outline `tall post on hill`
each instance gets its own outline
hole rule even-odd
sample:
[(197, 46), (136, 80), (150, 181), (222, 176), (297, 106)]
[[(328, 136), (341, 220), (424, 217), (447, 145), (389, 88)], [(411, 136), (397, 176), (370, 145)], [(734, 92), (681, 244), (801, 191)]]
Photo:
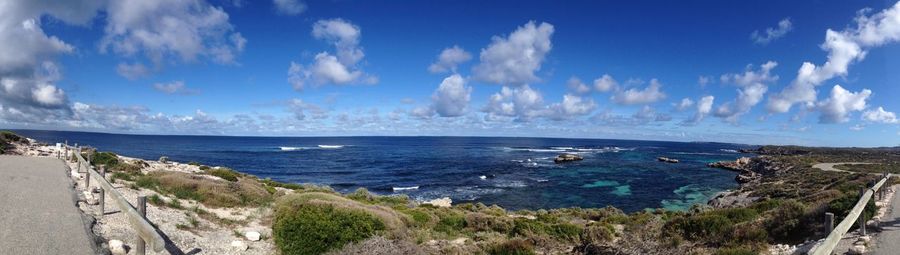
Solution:
[[(138, 235), (136, 240), (135, 251), (136, 249), (136, 254), (141, 255), (145, 255), (146, 253), (146, 244), (144, 239), (139, 235)], [(142, 217), (146, 218), (146, 196), (139, 196), (137, 199), (137, 206), (138, 212)]]

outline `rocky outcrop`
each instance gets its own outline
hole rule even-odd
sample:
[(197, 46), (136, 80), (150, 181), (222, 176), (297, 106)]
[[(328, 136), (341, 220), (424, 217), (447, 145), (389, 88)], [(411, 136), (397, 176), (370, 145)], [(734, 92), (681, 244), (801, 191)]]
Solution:
[(728, 191), (719, 193), (709, 200), (707, 204), (712, 207), (717, 208), (727, 208), (742, 207), (747, 206), (760, 199), (759, 197), (751, 197), (749, 192), (738, 190), (734, 191)]
[(584, 160), (583, 159), (583, 157), (573, 154), (559, 154), (554, 160), (554, 162), (558, 164), (561, 163)]

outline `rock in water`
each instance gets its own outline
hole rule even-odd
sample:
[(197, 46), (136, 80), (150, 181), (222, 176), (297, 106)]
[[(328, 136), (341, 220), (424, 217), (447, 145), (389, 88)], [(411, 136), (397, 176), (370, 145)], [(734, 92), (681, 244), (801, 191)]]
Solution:
[(573, 154), (559, 154), (554, 160), (554, 162), (558, 164), (561, 163), (584, 160), (583, 159), (583, 157)]
[(255, 231), (249, 231), (245, 233), (245, 235), (246, 239), (250, 241), (259, 241), (260, 239), (260, 233)]
[(108, 242), (110, 252), (114, 255), (124, 255), (128, 254), (126, 249), (123, 241), (113, 239)]

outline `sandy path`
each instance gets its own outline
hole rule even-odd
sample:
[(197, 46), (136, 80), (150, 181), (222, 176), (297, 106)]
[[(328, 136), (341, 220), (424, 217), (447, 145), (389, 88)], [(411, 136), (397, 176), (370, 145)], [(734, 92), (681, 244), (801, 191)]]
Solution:
[(46, 158), (15, 156), (0, 156), (0, 249), (0, 254), (96, 254), (80, 211), (76, 206), (74, 190), (66, 174), (66, 168), (61, 160), (54, 158)]

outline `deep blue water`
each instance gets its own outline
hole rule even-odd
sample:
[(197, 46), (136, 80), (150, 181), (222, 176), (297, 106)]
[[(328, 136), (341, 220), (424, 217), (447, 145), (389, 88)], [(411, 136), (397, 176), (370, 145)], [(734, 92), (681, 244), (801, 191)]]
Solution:
[[(405, 194), (420, 200), (450, 196), (454, 202), (480, 202), (499, 205), (509, 209), (528, 209), (574, 207), (602, 207), (611, 205), (629, 212), (650, 208), (686, 209), (695, 203), (703, 203), (717, 192), (736, 187), (735, 173), (705, 167), (705, 163), (722, 160), (732, 160), (745, 155), (734, 152), (743, 146), (730, 144), (588, 139), (461, 137), (247, 137), (128, 135), (78, 132), (16, 130), (20, 134), (48, 143), (66, 141), (86, 145), (127, 156), (154, 160), (166, 155), (173, 161), (187, 162), (194, 161), (209, 165), (222, 165), (247, 173), (284, 182), (326, 184), (341, 192), (350, 192), (361, 186), (380, 194)], [(581, 154), (586, 160), (565, 164), (554, 164), (552, 158), (563, 152)], [(673, 164), (657, 162), (659, 156), (678, 158), (682, 163)], [(341, 148), (322, 148), (318, 145), (339, 145)]]

